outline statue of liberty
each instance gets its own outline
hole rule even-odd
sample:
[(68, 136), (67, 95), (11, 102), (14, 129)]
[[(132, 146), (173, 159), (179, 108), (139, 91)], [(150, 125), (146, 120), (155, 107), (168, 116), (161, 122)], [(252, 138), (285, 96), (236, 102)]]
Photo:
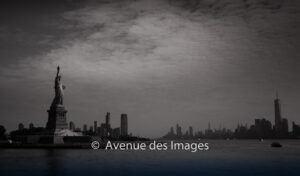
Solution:
[(55, 96), (52, 103), (52, 106), (61, 105), (63, 105), (63, 96), (65, 87), (66, 86), (62, 85), (61, 80), (61, 76), (59, 74), (60, 68), (58, 65), (57, 70), (57, 72), (55, 80), (55, 87), (54, 85), (55, 92)]

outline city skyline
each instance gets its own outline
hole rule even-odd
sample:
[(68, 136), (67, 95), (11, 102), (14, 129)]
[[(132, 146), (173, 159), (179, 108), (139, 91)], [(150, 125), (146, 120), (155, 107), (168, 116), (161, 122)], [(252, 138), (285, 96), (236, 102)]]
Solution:
[(8, 131), (15, 129), (20, 121), (27, 126), (33, 121), (35, 126), (44, 126), (47, 119), (47, 109), (52, 98), (54, 68), (59, 64), (64, 71), (62, 75), (66, 88), (65, 103), (68, 110), (68, 121), (72, 121), (76, 124), (92, 124), (95, 120), (104, 121), (106, 112), (112, 112), (111, 124), (119, 124), (119, 115), (126, 112), (130, 119), (129, 131), (138, 136), (160, 137), (171, 124), (179, 123), (186, 129), (193, 124), (197, 124), (198, 130), (206, 128), (209, 121), (212, 127), (222, 126), (231, 129), (235, 128), (238, 122), (251, 124), (254, 118), (264, 118), (273, 122), (274, 112), (272, 102), (277, 90), (282, 101), (282, 117), (293, 121), (299, 124), (300, 84), (300, 65), (298, 45), (299, 41), (299, 1), (257, 1), (229, 0), (219, 1), (207, 0), (201, 1), (159, 0), (132, 0), (101, 2), (90, 1), (53, 1), (45, 3), (36, 3), (25, 2), (18, 4), (1, 3), (0, 10), (0, 115), (0, 124), (5, 126)]
[[(223, 127), (220, 123), (218, 128), (213, 128), (209, 122), (207, 128), (198, 130), (194, 130), (193, 126), (188, 126), (188, 128), (185, 132), (182, 128), (177, 122), (175, 129), (171, 125), (170, 131), (165, 135), (161, 137), (164, 139), (193, 139), (204, 138), (209, 139), (236, 138), (240, 139), (251, 138), (249, 139), (256, 138), (294, 138), (298, 139), (300, 132), (300, 125), (299, 125), (293, 121), (288, 122), (288, 119), (282, 117), (281, 112), (281, 105), (279, 97), (276, 91), (276, 96), (274, 100), (274, 121), (273, 126), (271, 121), (267, 119), (263, 118), (259, 119), (259, 118), (254, 119), (254, 123), (253, 125), (241, 122), (237, 124), (236, 128), (230, 129)], [(64, 127), (61, 129), (68, 129), (75, 132), (82, 132), (83, 134), (99, 136), (104, 137), (110, 137), (117, 138), (120, 136), (132, 136), (132, 133), (128, 133), (128, 123), (127, 114), (122, 113), (120, 117), (120, 127), (114, 128), (113, 127), (110, 122), (111, 113), (107, 112), (105, 116), (105, 122), (98, 126), (98, 122), (96, 119), (93, 124), (88, 125), (87, 123), (81, 124), (82, 128), (77, 126), (71, 119), (68, 123), (68, 127)], [(25, 125), (19, 122), (17, 130), (21, 130), (26, 129)], [(27, 129), (32, 129), (36, 128), (31, 121)], [(242, 130), (241, 135), (240, 131)], [(289, 127), (289, 123), (291, 124)]]
[(193, 132), (193, 128), (191, 125), (185, 132), (179, 124), (176, 124), (175, 129), (171, 125), (170, 131), (166, 134), (161, 137), (163, 139), (261, 139), (259, 140), (268, 139), (278, 138), (285, 139), (299, 139), (300, 135), (300, 125), (299, 125), (293, 121), (289, 123), (293, 124), (289, 127), (288, 119), (282, 117), (281, 112), (281, 107), (280, 100), (277, 92), (274, 101), (274, 123), (264, 118), (258, 118), (254, 119), (254, 124), (240, 123), (237, 124), (236, 128), (230, 129), (225, 128), (220, 125), (219, 128), (211, 128), (210, 121), (208, 124), (208, 128)]
[[(277, 129), (278, 128), (276, 124), (277, 123), (281, 123), (280, 121), (285, 119), (282, 115), (281, 99), (279, 98), (278, 91), (276, 91), (274, 102), (274, 115), (273, 119), (274, 123), (268, 118), (263, 118), (265, 117), (259, 118), (260, 117), (253, 119), (255, 120), (259, 119), (266, 120), (272, 123), (272, 128)], [(89, 125), (88, 123), (84, 123), (76, 127), (75, 122), (71, 120), (67, 120), (67, 121), (69, 128), (67, 129), (71, 129), (71, 123), (74, 127), (72, 130), (83, 132), (87, 132), (92, 130), (92, 132), (98, 134), (98, 132), (100, 127), (97, 126), (98, 120), (96, 119)], [(236, 126), (239, 127), (241, 124), (241, 126), (245, 125), (246, 128), (248, 125), (247, 121), (246, 123), (238, 121), (235, 127), (231, 128), (224, 127), (220, 122), (218, 125), (213, 126), (209, 120), (208, 124), (208, 128), (204, 128), (202, 129), (195, 127), (195, 134), (200, 133), (204, 131), (210, 130), (215, 131), (224, 129), (234, 131)], [(182, 126), (178, 126), (178, 123), (176, 123), (176, 128), (180, 128), (180, 132), (182, 136), (186, 136), (186, 134), (187, 133), (192, 133), (189, 131), (194, 130), (194, 126), (189, 125), (187, 127), (186, 133), (185, 133), (181, 130)], [(106, 114), (104, 117), (105, 123), (101, 123), (104, 124), (109, 124), (109, 128), (111, 128), (110, 123), (110, 118), (111, 112), (106, 112)], [(294, 122), (296, 122), (295, 125), (297, 125), (297, 121), (293, 121), (287, 121), (287, 126), (288, 124), (287, 130), (292, 133), (292, 127), (294, 124)], [(121, 112), (120, 117), (121, 117), (119, 130), (121, 135), (123, 133), (121, 129), (123, 117), (126, 116), (126, 122), (127, 120), (127, 114)], [(28, 129), (31, 129), (37, 127), (47, 127), (47, 125), (35, 126), (35, 122), (28, 122)], [(25, 126), (24, 123), (18, 123), (18, 128), (15, 128), (10, 131), (13, 131), (20, 128), (22, 129), (26, 128), (26, 124)], [(85, 126), (90, 127), (89, 130), (84, 130), (84, 126)], [(126, 130), (127, 132), (128, 131), (127, 127), (126, 126)], [(178, 131), (175, 133), (173, 134), (178, 134)], [(130, 133), (126, 132), (126, 134), (126, 135)], [(102, 118), (100, 121), (101, 122)], [(154, 136), (157, 137), (159, 136)]]

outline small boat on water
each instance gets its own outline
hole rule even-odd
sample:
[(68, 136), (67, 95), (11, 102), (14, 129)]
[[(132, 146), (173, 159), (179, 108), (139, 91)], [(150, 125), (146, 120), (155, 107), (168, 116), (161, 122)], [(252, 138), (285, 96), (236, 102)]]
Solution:
[(275, 147), (279, 148), (283, 146), (278, 142), (273, 142), (271, 145), (271, 147)]

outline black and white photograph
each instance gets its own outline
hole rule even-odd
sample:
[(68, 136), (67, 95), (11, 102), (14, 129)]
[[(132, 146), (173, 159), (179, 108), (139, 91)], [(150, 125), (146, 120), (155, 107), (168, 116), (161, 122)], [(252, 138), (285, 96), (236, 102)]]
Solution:
[(0, 2), (0, 176), (7, 176), (79, 176), (83, 175), (126, 176), (298, 176), (300, 160), (300, 1), (296, 0), (5, 0)]

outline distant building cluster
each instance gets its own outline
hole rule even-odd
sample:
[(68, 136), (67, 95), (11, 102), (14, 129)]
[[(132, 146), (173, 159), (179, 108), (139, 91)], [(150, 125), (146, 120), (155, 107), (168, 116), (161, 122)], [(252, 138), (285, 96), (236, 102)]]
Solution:
[[(147, 140), (146, 138), (136, 137), (128, 133), (128, 119), (127, 114), (121, 114), (120, 121), (120, 127), (112, 128), (110, 122), (110, 112), (107, 112), (105, 118), (105, 122), (100, 124), (98, 127), (98, 122), (96, 121), (88, 128), (87, 124), (84, 124), (82, 130), (80, 127), (76, 127), (75, 123), (70, 120), (67, 131), (75, 132), (75, 134), (81, 134), (80, 137), (75, 138), (73, 134), (69, 133), (64, 135), (69, 138), (63, 140), (69, 142), (80, 142), (83, 138), (92, 137), (92, 136), (97, 137), (101, 137), (102, 139), (119, 140)], [(49, 141), (41, 141), (41, 137), (45, 138), (44, 137), (47, 131), (45, 127), (36, 127), (31, 122), (27, 128), (23, 123), (18, 123), (18, 129), (10, 133), (9, 138), (14, 141), (18, 141), (24, 144), (33, 143), (49, 143)], [(2, 135), (0, 133), (0, 138), (6, 139), (5, 131), (4, 127), (0, 126), (0, 132), (3, 130)]]
[(190, 126), (188, 130), (187, 129), (186, 133), (183, 134), (182, 131), (182, 127), (177, 124), (176, 125), (176, 132), (175, 134), (174, 129), (175, 128), (171, 127), (169, 132), (168, 133), (165, 137), (176, 138), (182, 138), (189, 139), (193, 139), (195, 136), (193, 132), (193, 128)]
[(270, 121), (263, 118), (261, 119), (255, 119), (254, 124), (249, 127), (247, 124), (245, 125), (238, 124), (238, 125), (234, 131), (225, 128), (221, 128), (212, 130), (209, 123), (207, 128), (204, 132), (200, 131), (193, 133), (193, 128), (190, 126), (188, 130), (183, 134), (181, 126), (176, 123), (176, 134), (174, 131), (173, 127), (171, 127), (170, 131), (165, 135), (161, 138), (168, 139), (197, 139), (201, 138), (208, 139), (225, 139), (229, 138), (230, 139), (234, 138), (239, 139), (262, 139), (275, 138), (296, 139), (300, 139), (300, 125), (298, 125), (294, 122), (292, 122), (292, 131), (289, 131), (288, 119), (282, 118), (281, 113), (281, 109), (280, 100), (277, 96), (274, 101), (275, 119), (275, 123), (273, 127)]
[(81, 132), (86, 135), (97, 136), (104, 138), (112, 138), (127, 137), (128, 135), (128, 121), (127, 114), (121, 114), (120, 123), (120, 127), (116, 128), (112, 128), (110, 123), (110, 119), (111, 115), (110, 112), (107, 112), (105, 118), (105, 122), (98, 125), (98, 121), (94, 121), (93, 125), (90, 125), (89, 130), (87, 124), (84, 124), (82, 129), (77, 127), (76, 129), (75, 124), (75, 123), (71, 121), (69, 124), (69, 129), (76, 132)]

